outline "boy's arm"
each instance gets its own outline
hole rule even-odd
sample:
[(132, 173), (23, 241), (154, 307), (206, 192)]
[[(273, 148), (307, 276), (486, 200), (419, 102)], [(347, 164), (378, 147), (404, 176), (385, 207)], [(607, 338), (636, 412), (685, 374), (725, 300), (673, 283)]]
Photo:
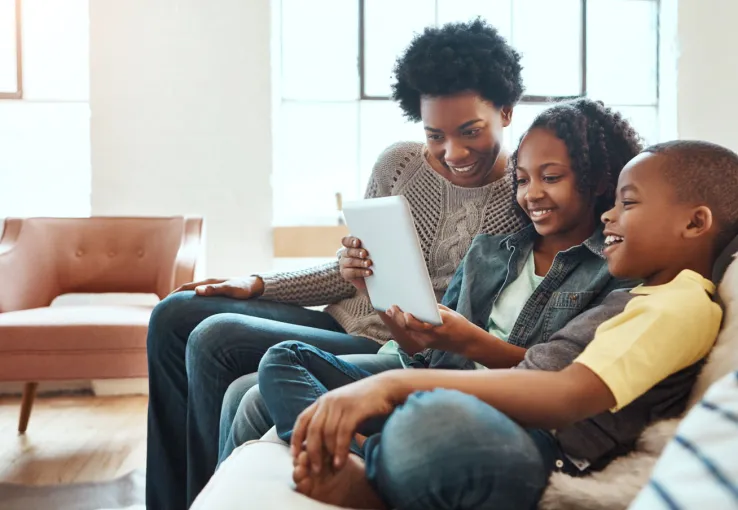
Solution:
[(526, 427), (555, 429), (603, 412), (615, 406), (615, 396), (598, 376), (584, 365), (574, 363), (562, 371), (554, 372), (521, 369), (466, 371), (432, 370), (409, 370), (385, 372), (376, 377), (385, 379), (379, 382), (389, 385), (391, 398), (396, 405), (402, 403), (413, 393), (419, 391), (429, 391), (439, 388), (452, 389), (475, 396)]

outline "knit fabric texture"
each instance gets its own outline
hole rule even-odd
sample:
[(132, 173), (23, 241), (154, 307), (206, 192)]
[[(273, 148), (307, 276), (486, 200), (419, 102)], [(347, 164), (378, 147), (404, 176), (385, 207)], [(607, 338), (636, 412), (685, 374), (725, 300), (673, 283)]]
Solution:
[[(511, 211), (512, 183), (509, 175), (483, 187), (467, 188), (454, 185), (437, 173), (426, 160), (424, 144), (415, 142), (402, 142), (389, 146), (376, 161), (364, 198), (404, 195), (411, 205), (413, 218), (437, 299), (441, 299), (455, 271), (476, 235), (481, 233), (500, 234), (515, 232), (522, 227), (522, 221)], [(303, 270), (260, 274), (265, 284), (263, 299), (305, 306), (329, 305), (325, 309), (349, 334), (370, 338), (383, 344), (391, 338), (389, 332), (374, 310), (368, 297), (357, 293), (354, 287), (340, 276), (338, 261)]]

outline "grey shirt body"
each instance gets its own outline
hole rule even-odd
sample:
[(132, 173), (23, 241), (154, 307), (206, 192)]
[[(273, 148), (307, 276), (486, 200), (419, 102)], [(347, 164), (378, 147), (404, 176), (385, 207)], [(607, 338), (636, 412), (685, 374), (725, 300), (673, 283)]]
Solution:
[[(564, 452), (570, 457), (585, 460), (595, 469), (603, 467), (614, 458), (632, 451), (638, 438), (647, 425), (655, 421), (679, 416), (685, 409), (691, 389), (703, 363), (699, 362), (669, 376), (643, 395), (617, 412), (605, 412), (556, 431), (557, 438)], [(517, 369), (530, 369), (559, 371), (572, 364), (594, 338), (597, 328), (604, 322), (621, 313), (631, 299), (648, 299), (647, 295), (633, 294), (624, 290), (616, 290), (607, 296), (601, 305), (583, 313), (558, 332), (554, 334), (548, 342), (531, 347)]]

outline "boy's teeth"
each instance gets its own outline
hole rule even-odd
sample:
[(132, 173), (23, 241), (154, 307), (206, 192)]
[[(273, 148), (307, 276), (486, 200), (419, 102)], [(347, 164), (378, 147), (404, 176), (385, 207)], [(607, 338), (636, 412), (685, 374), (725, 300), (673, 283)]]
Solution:
[(611, 245), (623, 241), (623, 237), (621, 236), (612, 235), (608, 235), (605, 240), (605, 244), (607, 245)]

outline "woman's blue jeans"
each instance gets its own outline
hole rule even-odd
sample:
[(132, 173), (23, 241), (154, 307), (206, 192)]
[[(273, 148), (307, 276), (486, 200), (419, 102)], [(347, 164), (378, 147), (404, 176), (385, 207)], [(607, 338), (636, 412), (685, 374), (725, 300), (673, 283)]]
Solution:
[[(491, 406), (472, 396), (451, 390), (414, 393), (387, 418), (364, 424), (360, 432), (370, 435), (362, 449), (351, 449), (365, 458), (367, 478), (391, 509), (475, 509), (518, 510), (535, 509), (551, 472), (559, 466), (571, 467), (571, 463), (564, 457), (554, 437), (547, 431), (525, 429)], [(281, 439), (289, 441), (296, 416), (325, 392), (371, 375), (360, 368), (307, 344), (290, 341), (281, 343), (268, 350), (259, 367), (260, 390)]]
[(375, 354), (380, 345), (369, 339), (348, 335), (332, 317), (324, 313), (295, 306), (260, 300), (239, 300), (221, 297), (198, 297), (192, 292), (181, 292), (168, 296), (153, 311), (149, 327), (147, 345), (149, 376), (149, 405), (147, 451), (147, 482), (146, 497), (148, 510), (182, 510), (188, 507), (207, 482), (214, 471), (218, 460), (219, 421), (224, 395), (232, 382), (245, 374), (256, 372), (260, 360), (269, 347), (286, 340), (299, 340), (336, 354)]

